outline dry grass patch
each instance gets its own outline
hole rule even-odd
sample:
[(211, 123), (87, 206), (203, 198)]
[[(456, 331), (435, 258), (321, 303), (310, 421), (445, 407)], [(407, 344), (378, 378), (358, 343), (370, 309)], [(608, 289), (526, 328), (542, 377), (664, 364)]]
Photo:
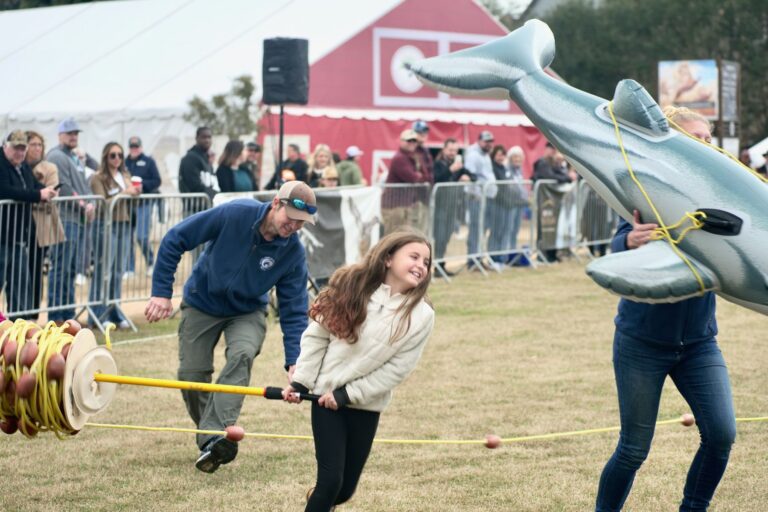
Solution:
[[(391, 407), (382, 416), (379, 437), (415, 439), (481, 439), (488, 431), (507, 437), (617, 425), (618, 415), (611, 361), (612, 323), (617, 300), (586, 279), (581, 265), (570, 263), (536, 270), (517, 269), (487, 278), (477, 275), (460, 275), (451, 285), (436, 283), (430, 292), (438, 314), (436, 330), (417, 371), (397, 391)], [(302, 510), (305, 490), (312, 485), (315, 468), (311, 441), (247, 439), (234, 463), (209, 476), (194, 470), (193, 462), (197, 454), (191, 435), (87, 429), (64, 443), (47, 434), (30, 441), (19, 436), (0, 438), (0, 457), (7, 462), (0, 483), (3, 510), (230, 510)], [(616, 432), (564, 439), (508, 444), (493, 452), (478, 445), (376, 445), (355, 498), (342, 511), (580, 511), (592, 509), (599, 475), (617, 440)], [(768, 354), (764, 339), (766, 318), (719, 300), (720, 343), (730, 368), (738, 416), (768, 415)], [(698, 443), (697, 431), (675, 425), (659, 427), (650, 457), (638, 476), (626, 510), (674, 510), (679, 502), (687, 468)], [(712, 509), (718, 512), (756, 510), (768, 504), (768, 423), (739, 424), (737, 445)], [(111, 407), (93, 420), (105, 423), (191, 427), (178, 391), (121, 386)], [(114, 352), (121, 374), (174, 379), (177, 365), (176, 339), (163, 339), (157, 342), (116, 346)], [(240, 423), (248, 431), (286, 434), (310, 434), (309, 408), (247, 398)], [(253, 385), (284, 385), (282, 344), (277, 326), (273, 326), (253, 371)], [(689, 410), (670, 382), (661, 402), (660, 419), (674, 418)], [(157, 328), (157, 334), (173, 328), (173, 322)]]

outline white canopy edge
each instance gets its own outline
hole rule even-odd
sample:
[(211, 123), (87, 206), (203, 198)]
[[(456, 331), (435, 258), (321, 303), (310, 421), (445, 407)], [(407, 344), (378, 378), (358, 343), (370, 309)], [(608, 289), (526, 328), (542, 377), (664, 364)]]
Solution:
[(371, 121), (382, 120), (392, 121), (403, 120), (409, 121), (422, 120), (429, 122), (448, 122), (466, 125), (471, 124), (493, 126), (535, 126), (525, 115), (517, 114), (501, 114), (481, 112), (469, 112), (422, 110), (356, 109), (285, 106), (285, 113), (294, 116), (325, 117), (336, 119), (371, 120)]

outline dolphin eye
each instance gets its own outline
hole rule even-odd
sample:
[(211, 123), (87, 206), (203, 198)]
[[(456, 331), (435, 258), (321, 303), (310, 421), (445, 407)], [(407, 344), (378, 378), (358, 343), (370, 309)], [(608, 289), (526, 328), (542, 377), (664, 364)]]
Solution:
[(703, 224), (702, 230), (707, 232), (724, 236), (734, 236), (739, 234), (743, 223), (742, 219), (728, 212), (722, 210), (701, 208), (696, 211), (706, 214), (706, 218), (702, 220)]

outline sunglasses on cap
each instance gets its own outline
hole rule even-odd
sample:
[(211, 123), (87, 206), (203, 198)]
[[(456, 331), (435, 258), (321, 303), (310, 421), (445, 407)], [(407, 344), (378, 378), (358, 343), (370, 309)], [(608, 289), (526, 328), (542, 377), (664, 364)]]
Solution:
[(281, 202), (289, 206), (291, 206), (299, 210), (305, 211), (310, 214), (315, 214), (317, 211), (317, 206), (308, 204), (301, 199), (297, 198), (291, 199), (281, 199)]
[(121, 159), (123, 158), (123, 154), (121, 153), (109, 153), (108, 155), (109, 159)]

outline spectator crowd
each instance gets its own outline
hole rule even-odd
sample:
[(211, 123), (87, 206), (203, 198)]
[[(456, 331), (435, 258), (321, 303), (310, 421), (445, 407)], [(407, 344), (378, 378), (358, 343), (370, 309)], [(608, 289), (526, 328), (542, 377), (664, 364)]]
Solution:
[[(108, 142), (97, 159), (78, 147), (81, 131), (75, 119), (69, 118), (58, 123), (58, 143), (46, 153), (44, 137), (35, 131), (14, 131), (5, 137), (0, 162), (0, 198), (21, 202), (0, 212), (2, 239), (0, 250), (0, 290), (4, 290), (8, 311), (22, 312), (21, 317), (35, 318), (44, 297), (49, 319), (59, 323), (76, 316), (75, 288), (91, 282), (88, 297), (91, 326), (110, 321), (125, 329), (131, 324), (116, 305), (121, 297), (122, 280), (135, 276), (138, 256), (148, 277), (153, 274), (155, 257), (151, 236), (155, 211), (162, 222), (164, 213), (160, 191), (162, 180), (155, 160), (144, 152), (141, 137), (133, 135), (127, 140), (127, 151), (120, 142)], [(526, 155), (521, 147), (498, 144), (490, 131), (482, 131), (475, 142), (462, 150), (456, 138), (429, 142), (429, 125), (421, 119), (400, 133), (398, 146), (383, 182), (387, 184), (381, 200), (384, 232), (406, 225), (428, 232), (431, 207), (436, 265), (441, 276), (454, 275), (443, 263), (449, 241), (467, 223), (466, 248), (468, 269), (496, 269), (515, 262), (512, 258), (530, 191), (522, 174)], [(317, 144), (305, 160), (298, 144), (287, 144), (286, 156), (269, 179), (262, 180), (262, 146), (254, 141), (229, 140), (218, 158), (212, 149), (213, 135), (207, 126), (196, 129), (195, 143), (180, 160), (177, 189), (182, 193), (202, 193), (212, 199), (218, 193), (276, 190), (288, 181), (301, 181), (316, 189), (368, 184), (359, 164), (363, 151), (356, 145), (347, 146), (342, 157), (326, 144)], [(559, 153), (548, 143), (544, 156), (533, 164), (533, 179), (553, 179), (562, 184), (578, 179)], [(493, 257), (485, 262), (480, 256), (483, 237), (488, 237), (487, 252)], [(440, 187), (431, 206), (431, 186), (453, 183), (457, 185)], [(112, 208), (109, 223), (105, 212), (118, 197), (124, 199)], [(113, 307), (106, 307), (98, 301), (106, 294)], [(185, 216), (200, 210), (185, 206)], [(53, 205), (52, 198), (71, 198)], [(440, 145), (435, 157), (428, 148)], [(48, 270), (45, 290), (42, 276)], [(130, 198), (143, 198), (132, 204)]]

